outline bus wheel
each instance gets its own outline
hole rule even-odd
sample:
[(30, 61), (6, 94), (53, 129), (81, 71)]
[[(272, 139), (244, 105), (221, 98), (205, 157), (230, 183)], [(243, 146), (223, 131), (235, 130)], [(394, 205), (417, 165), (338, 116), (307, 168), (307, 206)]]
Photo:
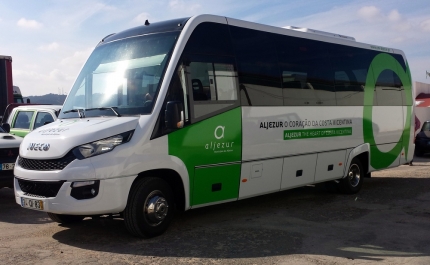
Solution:
[(348, 194), (352, 194), (356, 193), (360, 190), (363, 183), (365, 173), (363, 169), (362, 165), (359, 159), (355, 158), (351, 161), (351, 163), (349, 167), (348, 172), (346, 177), (340, 180), (339, 187), (342, 192)]
[(124, 211), (124, 219), (127, 230), (134, 236), (147, 238), (157, 236), (165, 232), (174, 214), (173, 199), (173, 194), (169, 185), (163, 179), (152, 177), (139, 179), (131, 188), (127, 205)]
[(61, 214), (47, 213), (51, 220), (58, 223), (65, 224), (76, 223), (81, 221), (86, 217), (79, 215), (67, 215)]

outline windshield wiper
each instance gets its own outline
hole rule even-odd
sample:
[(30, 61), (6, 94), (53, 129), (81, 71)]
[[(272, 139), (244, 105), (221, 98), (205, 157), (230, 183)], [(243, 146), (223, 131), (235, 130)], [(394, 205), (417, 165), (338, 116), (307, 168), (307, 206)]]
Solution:
[(79, 109), (73, 109), (65, 111), (62, 113), (64, 114), (72, 112), (78, 112), (79, 118), (83, 118), (85, 117), (84, 112), (86, 110), (82, 109), (81, 109), (77, 108)]
[(98, 110), (112, 110), (117, 117), (121, 117), (121, 115), (113, 108), (118, 108), (116, 107), (100, 107), (96, 108), (93, 108), (85, 109), (85, 111)]

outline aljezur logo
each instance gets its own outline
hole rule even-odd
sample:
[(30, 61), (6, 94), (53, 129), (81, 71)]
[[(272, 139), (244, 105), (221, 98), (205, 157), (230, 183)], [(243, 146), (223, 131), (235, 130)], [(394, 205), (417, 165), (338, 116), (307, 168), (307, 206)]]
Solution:
[(216, 140), (220, 140), (222, 141), (212, 141), (209, 143), (205, 144), (205, 149), (207, 150), (211, 150), (215, 153), (221, 153), (232, 152), (234, 143), (233, 141), (227, 141), (223, 140), (225, 136), (225, 126), (220, 126), (215, 127), (214, 133), (214, 137)]

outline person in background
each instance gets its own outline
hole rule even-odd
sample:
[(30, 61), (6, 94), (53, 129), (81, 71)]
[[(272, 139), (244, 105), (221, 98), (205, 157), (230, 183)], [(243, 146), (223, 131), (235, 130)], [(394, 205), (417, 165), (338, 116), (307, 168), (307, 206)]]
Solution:
[[(414, 133), (414, 137), (416, 136), (416, 132), (419, 130), (420, 130), (421, 127), (421, 123), (419, 119), (418, 119), (416, 115), (415, 116), (415, 124)], [(410, 167), (411, 166), (413, 165), (413, 161), (412, 159), (409, 163)]]

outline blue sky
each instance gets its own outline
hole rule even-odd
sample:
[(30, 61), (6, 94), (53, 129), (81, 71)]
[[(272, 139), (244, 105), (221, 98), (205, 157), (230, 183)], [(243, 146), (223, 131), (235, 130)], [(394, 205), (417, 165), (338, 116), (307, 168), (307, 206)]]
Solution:
[(425, 72), (430, 70), (430, 3), (426, 0), (398, 1), (400, 0), (358, 1), (336, 0), (330, 1), (314, 0), (289, 1), (273, 0), (260, 1), (252, 0), (244, 1), (220, 0), (214, 1), (192, 0), (158, 0), (154, 1), (140, 0), (107, 1), (97, 0), (55, 0), (47, 1), (16, 0), (0, 2), (0, 54), (12, 56), (14, 85), (19, 86), (24, 96), (52, 93), (68, 93), (81, 67), (97, 43), (106, 35), (140, 25), (147, 19), (152, 22), (201, 14), (215, 14), (265, 24), (282, 27), (290, 25), (311, 28), (355, 37), (358, 42), (369, 43), (403, 50), (407, 57), (414, 81), (430, 83), (430, 78), (426, 79)]

